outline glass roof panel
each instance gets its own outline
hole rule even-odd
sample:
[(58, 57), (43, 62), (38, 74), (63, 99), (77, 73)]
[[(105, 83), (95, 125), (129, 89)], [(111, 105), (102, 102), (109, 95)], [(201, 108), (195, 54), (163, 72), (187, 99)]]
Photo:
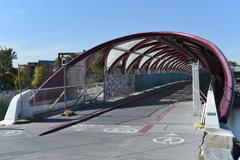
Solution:
[[(147, 56), (143, 57), (143, 58), (140, 63), (139, 67), (141, 68), (144, 63), (151, 58), (153, 57), (151, 56), (153, 56), (161, 50), (157, 50), (159, 51), (150, 52), (152, 53), (148, 54), (150, 56)], [(155, 57), (155, 59), (156, 59), (156, 58)]]
[(126, 53), (124, 51), (116, 50), (117, 49), (112, 49), (109, 54), (107, 58), (107, 66), (108, 68), (111, 67), (111, 66), (117, 58), (119, 58), (122, 54)]
[(150, 45), (152, 46), (145, 47), (135, 51), (138, 53), (142, 53), (141, 54), (145, 52), (152, 47), (156, 45)]
[(173, 57), (167, 61), (163, 66), (164, 68), (168, 62), (175, 62), (171, 60), (176, 57)]
[(169, 53), (164, 53), (159, 55), (158, 54), (157, 58), (161, 58), (165, 55)]
[[(172, 61), (172, 59), (176, 58), (170, 55), (164, 58), (164, 60), (165, 62), (168, 57), (169, 58), (171, 59), (168, 59), (167, 61), (163, 66), (164, 68), (165, 66), (167, 63), (167, 62)], [(171, 57), (172, 58), (170, 58), (170, 57)]]
[(150, 64), (149, 66), (150, 68), (153, 64), (153, 63), (157, 61), (159, 59), (153, 59)]
[(173, 64), (174, 64), (180, 60), (178, 59), (173, 60), (172, 62), (170, 62), (169, 66)]
[[(111, 67), (111, 66), (117, 59), (118, 58), (127, 51), (131, 48), (140, 42), (144, 40), (145, 39), (137, 39), (139, 40), (135, 40), (121, 44), (115, 47), (123, 50), (123, 51), (118, 50), (113, 48), (109, 53), (108, 57), (107, 58), (107, 67)], [(126, 51), (124, 51), (125, 49)]]
[(137, 52), (132, 52), (128, 58), (127, 60), (126, 67), (127, 69), (131, 63), (141, 54), (142, 54), (149, 49), (155, 45), (152, 45), (138, 50), (135, 51)]
[(158, 63), (157, 68), (166, 60), (161, 59)]
[(128, 68), (132, 61), (140, 55), (136, 54), (131, 54), (128, 59), (126, 64), (126, 68)]
[(144, 63), (152, 57), (145, 57), (147, 56), (143, 57), (139, 65), (139, 68), (141, 68)]
[[(170, 57), (172, 56), (170, 55), (165, 54), (161, 56), (158, 58), (163, 58), (165, 60)], [(162, 57), (165, 55), (168, 55), (166, 57)]]
[(145, 44), (156, 42), (158, 42), (158, 40), (152, 40), (148, 42)]
[(115, 47), (118, 47), (122, 49), (128, 50), (132, 48), (134, 46), (140, 42), (144, 40), (145, 39), (137, 39), (139, 40), (135, 40), (121, 44)]

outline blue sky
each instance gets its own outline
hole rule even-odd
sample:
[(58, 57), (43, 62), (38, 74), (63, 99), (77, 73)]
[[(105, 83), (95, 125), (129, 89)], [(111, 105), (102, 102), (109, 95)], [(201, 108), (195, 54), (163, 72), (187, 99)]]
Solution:
[(18, 55), (18, 59), (14, 61), (14, 65), (21, 64), (31, 61), (36, 61), (40, 59), (45, 59), (50, 60), (55, 58), (58, 52), (71, 51), (80, 51), (89, 49), (108, 40), (133, 33), (155, 31), (179, 31), (197, 35), (213, 42), (222, 50), (228, 59), (240, 62), (240, 1), (236, 0), (228, 1), (210, 0), (203, 0), (199, 1), (193, 0), (120, 0), (28, 0), (0, 0), (0, 45), (14, 48)]

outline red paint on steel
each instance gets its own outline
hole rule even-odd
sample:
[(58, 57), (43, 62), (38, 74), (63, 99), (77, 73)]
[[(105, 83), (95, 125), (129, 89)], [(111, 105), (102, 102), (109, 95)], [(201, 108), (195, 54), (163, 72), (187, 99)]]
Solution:
[[(68, 63), (67, 66), (71, 66), (91, 55), (97, 54), (104, 49), (113, 47), (123, 43), (138, 39), (158, 40), (162, 43), (161, 38), (169, 38), (174, 45), (170, 46), (167, 44), (169, 48), (174, 49), (178, 49), (175, 47), (182, 47), (186, 50), (190, 50), (190, 54), (197, 59), (199, 59), (201, 63), (213, 76), (216, 80), (216, 92), (215, 92), (217, 99), (216, 103), (217, 103), (218, 114), (221, 122), (226, 122), (228, 118), (229, 111), (232, 104), (233, 96), (233, 79), (231, 71), (228, 62), (223, 54), (219, 48), (212, 43), (204, 39), (197, 36), (192, 35), (178, 32), (149, 32), (145, 33), (141, 33), (130, 35), (115, 39), (99, 45), (87, 51), (83, 54), (77, 57)], [(43, 84), (40, 88), (52, 87), (56, 87), (62, 84), (61, 78), (63, 73), (61, 69)], [(189, 68), (185, 68), (184, 71), (189, 71)], [(123, 62), (126, 63), (127, 55)], [(123, 66), (125, 71), (126, 67), (127, 66)]]

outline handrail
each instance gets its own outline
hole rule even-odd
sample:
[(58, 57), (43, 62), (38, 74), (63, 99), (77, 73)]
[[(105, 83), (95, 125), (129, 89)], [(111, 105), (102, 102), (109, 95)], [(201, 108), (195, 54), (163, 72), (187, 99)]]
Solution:
[[(47, 90), (61, 89), (64, 89), (64, 86), (59, 86), (61, 87), (56, 87), (46, 88), (42, 88), (36, 89), (36, 91)], [(82, 85), (73, 85), (69, 86), (65, 86), (65, 88), (71, 88), (82, 87)], [(94, 85), (103, 85), (103, 82), (99, 83), (94, 83)], [(92, 85), (93, 85), (93, 84), (92, 83)]]

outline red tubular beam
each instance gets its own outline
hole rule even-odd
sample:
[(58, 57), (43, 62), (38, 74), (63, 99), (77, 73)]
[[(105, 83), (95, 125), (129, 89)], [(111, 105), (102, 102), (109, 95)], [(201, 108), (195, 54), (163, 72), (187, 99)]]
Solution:
[[(167, 44), (169, 48), (168, 50), (182, 50), (192, 57), (199, 60), (202, 65), (214, 76), (216, 81), (215, 85), (216, 85), (215, 93), (219, 99), (216, 101), (218, 113), (219, 118), (221, 122), (227, 122), (229, 113), (233, 100), (233, 94), (234, 90), (233, 85), (233, 79), (231, 71), (228, 62), (223, 54), (219, 48), (212, 43), (200, 37), (188, 34), (176, 32), (148, 32), (146, 33), (142, 33), (130, 35), (112, 40), (99, 45), (89, 50), (83, 54), (78, 56), (68, 63), (67, 66), (70, 67), (76, 64), (80, 61), (92, 55), (97, 54), (105, 54), (101, 52), (103, 51), (108, 52), (104, 49), (110, 49), (118, 45), (131, 41), (138, 39), (145, 39), (145, 41), (137, 47), (131, 50), (135, 50), (142, 46), (147, 45), (147, 41), (154, 40), (161, 42), (161, 40), (171, 39), (174, 44)], [(61, 85), (63, 81), (62, 78), (63, 72), (61, 68), (60, 70), (47, 80), (40, 88), (55, 87)], [(113, 67), (120, 61), (123, 61), (123, 68), (126, 69), (126, 62), (129, 55), (127, 53), (123, 56), (119, 57), (114, 64)], [(151, 69), (154, 69), (160, 61), (158, 61), (150, 66), (149, 65), (153, 59), (149, 59), (142, 67), (144, 68), (147, 64)], [(191, 71), (191, 67), (186, 67), (184, 71)], [(178, 65), (171, 66), (167, 68), (179, 68)], [(164, 57), (172, 53), (168, 51)], [(162, 66), (165, 62), (163, 64), (159, 64)], [(46, 95), (47, 97), (51, 95)], [(38, 95), (38, 93), (35, 94)]]

